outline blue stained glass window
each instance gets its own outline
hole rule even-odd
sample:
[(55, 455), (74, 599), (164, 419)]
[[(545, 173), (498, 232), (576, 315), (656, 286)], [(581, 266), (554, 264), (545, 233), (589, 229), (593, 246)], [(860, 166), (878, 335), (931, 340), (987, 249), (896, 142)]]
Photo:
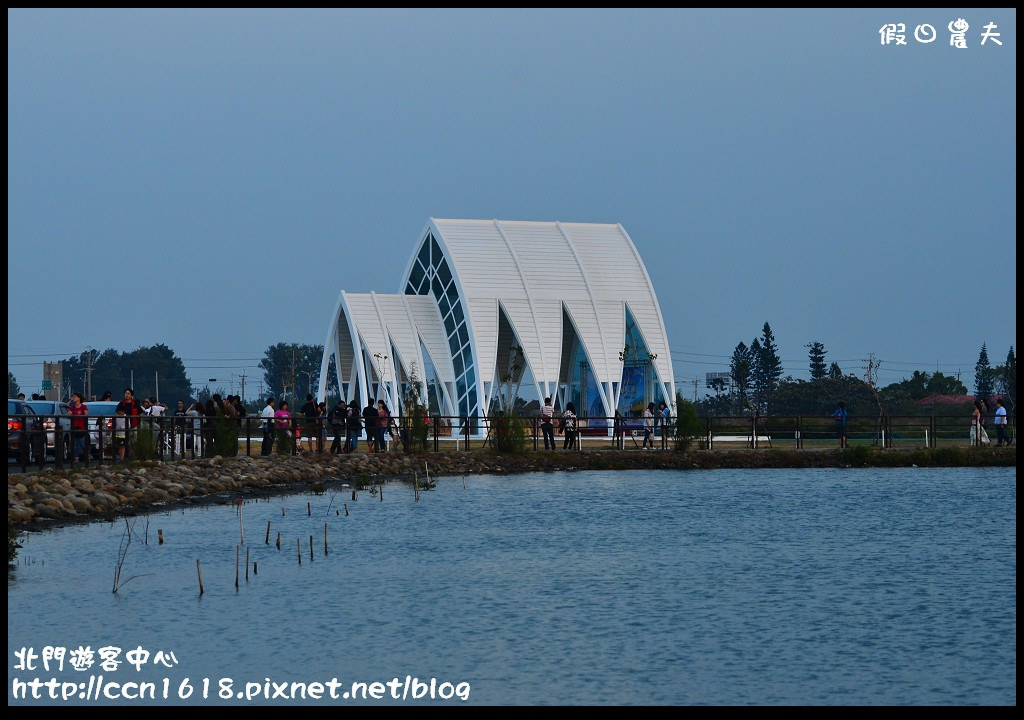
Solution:
[(464, 314), (460, 303), (453, 303), (452, 323), (452, 327), (455, 327), (464, 322)]
[(440, 279), (443, 286), (447, 287), (452, 279), (451, 273), (446, 262), (442, 260), (437, 267), (437, 274)]
[(413, 265), (410, 275), (409, 284), (418, 291), (418, 289), (424, 277), (425, 273), (423, 266), (417, 260)]

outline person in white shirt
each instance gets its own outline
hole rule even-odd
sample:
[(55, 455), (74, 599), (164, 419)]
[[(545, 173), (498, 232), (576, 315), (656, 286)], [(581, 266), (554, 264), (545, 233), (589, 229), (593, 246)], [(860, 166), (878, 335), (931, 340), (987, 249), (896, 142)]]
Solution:
[(554, 410), (550, 396), (544, 399), (544, 404), (541, 410), (541, 421), (540, 426), (543, 434), (545, 450), (556, 450), (554, 435), (554, 426), (553, 424)]
[(995, 422), (997, 434), (997, 446), (1009, 445), (1009, 440), (1007, 434), (1007, 412), (1001, 398), (996, 398)]
[(645, 409), (643, 413), (644, 435), (643, 439), (642, 448), (654, 448), (653, 438), (655, 414), (655, 407), (652, 401)]
[(274, 426), (275, 402), (274, 398), (268, 398), (265, 408), (261, 412), (261, 417), (263, 421), (263, 438), (261, 452), (261, 456), (266, 456), (271, 455), (274, 436)]

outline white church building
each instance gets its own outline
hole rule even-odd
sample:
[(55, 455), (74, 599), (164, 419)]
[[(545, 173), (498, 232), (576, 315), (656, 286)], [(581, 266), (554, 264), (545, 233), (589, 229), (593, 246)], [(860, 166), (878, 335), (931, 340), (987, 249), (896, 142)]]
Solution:
[(637, 248), (621, 224), (604, 224), (452, 219), (430, 219), (421, 233), (395, 294), (340, 292), (328, 324), (318, 397), (324, 399), (332, 357), (342, 397), (365, 405), (367, 398), (384, 399), (394, 414), (399, 414), (402, 394), (415, 377), (433, 415), (466, 420), (477, 430), (476, 419), (503, 403), (503, 383), (513, 374), (519, 397), (535, 401), (550, 396), (559, 408), (573, 401), (578, 416), (594, 418), (591, 427), (620, 410), (625, 415), (637, 415), (648, 402), (675, 404), (674, 382), (668, 338), (655, 291)]

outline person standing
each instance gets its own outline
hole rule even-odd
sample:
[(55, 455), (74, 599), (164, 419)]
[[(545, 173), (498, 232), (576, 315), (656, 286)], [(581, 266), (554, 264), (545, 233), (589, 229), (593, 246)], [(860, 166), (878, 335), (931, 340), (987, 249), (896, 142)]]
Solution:
[(119, 449), (119, 454), (123, 462), (126, 451), (126, 446), (128, 441), (135, 441), (138, 436), (129, 438), (127, 434), (133, 431), (137, 431), (139, 424), (140, 417), (143, 413), (142, 407), (134, 400), (134, 391), (130, 388), (125, 388), (123, 399), (116, 406), (115, 413), (120, 410), (126, 417), (126, 431), (121, 445)]
[(666, 402), (662, 401), (660, 404), (659, 413), (662, 426), (663, 448), (668, 446), (667, 445), (668, 438), (673, 435), (671, 423), (671, 410)]
[(180, 456), (184, 457), (185, 443), (185, 437), (187, 426), (187, 413), (184, 401), (179, 400), (175, 411), (173, 415), (174, 419), (173, 421), (174, 444), (175, 452)]
[(642, 445), (642, 449), (654, 449), (654, 444), (652, 436), (654, 431), (655, 413), (655, 407), (653, 402), (650, 402), (643, 412), (643, 421), (644, 433)]
[(368, 404), (363, 410), (362, 415), (367, 441), (367, 453), (374, 453), (380, 450), (375, 447), (379, 434), (379, 415), (375, 405), (375, 400), (370, 398)]
[(274, 427), (277, 434), (277, 451), (279, 455), (292, 453), (292, 439), (290, 414), (287, 401), (281, 401), (279, 409), (274, 414)]
[(68, 413), (72, 416), (71, 423), (71, 432), (73, 444), (73, 453), (72, 464), (77, 464), (84, 457), (87, 433), (87, 422), (88, 410), (83, 401), (82, 393), (74, 392), (71, 397), (71, 401), (68, 408)]
[(379, 420), (378, 448), (378, 452), (383, 452), (387, 450), (386, 438), (386, 434), (389, 430), (390, 420), (390, 414), (383, 400), (379, 400), (377, 404), (377, 409)]
[(265, 406), (261, 412), (261, 416), (263, 436), (261, 452), (261, 456), (267, 456), (271, 454), (273, 445), (275, 428), (274, 427), (275, 401), (273, 397), (269, 397), (266, 402)]
[(616, 407), (613, 420), (613, 446), (617, 449), (624, 449), (625, 420), (619, 409)]
[(1007, 412), (1001, 398), (997, 398), (995, 401), (996, 406), (995, 417), (994, 421), (996, 426), (997, 438), (997, 446), (1001, 447), (1005, 445), (1009, 446), (1009, 441), (1007, 433)]
[(187, 412), (187, 416), (191, 418), (192, 426), (191, 431), (191, 436), (186, 438), (186, 447), (192, 449), (192, 455), (202, 457), (203, 451), (203, 424), (204, 410), (203, 403), (198, 400), (192, 404)]
[(545, 397), (540, 416), (541, 421), (540, 426), (543, 434), (545, 450), (556, 450), (554, 434), (554, 410), (551, 397)]
[(576, 449), (577, 420), (573, 402), (568, 402), (562, 416), (562, 427), (565, 437), (563, 444), (563, 449)]
[(119, 408), (115, 411), (114, 426), (114, 442), (118, 455), (118, 461), (123, 463), (125, 461), (127, 436), (129, 420), (124, 410)]
[(333, 439), (330, 449), (330, 454), (339, 454), (342, 452), (343, 444), (342, 438), (347, 435), (347, 406), (345, 400), (340, 400), (335, 407), (329, 411), (327, 419), (332, 431)]
[(358, 446), (358, 440), (362, 432), (362, 425), (360, 411), (354, 398), (352, 404), (348, 407), (347, 416), (347, 433), (346, 444), (343, 452), (348, 453), (352, 453), (356, 451)]
[(974, 400), (974, 409), (972, 413), (971, 426), (971, 446), (979, 446), (990, 442), (987, 433), (984, 428), (984, 405), (980, 399)]
[(307, 394), (305, 403), (300, 410), (303, 417), (302, 431), (306, 436), (307, 448), (309, 452), (313, 452), (313, 443), (319, 436), (319, 430), (317, 425), (318, 411), (317, 405), (313, 398), (312, 394)]
[(847, 448), (847, 424), (848, 416), (844, 402), (840, 401), (832, 415), (836, 429), (836, 437), (838, 438), (840, 448)]

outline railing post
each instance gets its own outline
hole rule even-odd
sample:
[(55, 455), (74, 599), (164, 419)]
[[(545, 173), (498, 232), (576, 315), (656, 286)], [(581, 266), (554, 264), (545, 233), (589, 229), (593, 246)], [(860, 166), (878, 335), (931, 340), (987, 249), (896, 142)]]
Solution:
[(29, 456), (29, 448), (28, 444), (29, 440), (28, 429), (28, 416), (22, 416), (21, 441), (19, 457), (20, 455), (21, 467), (22, 473), (27, 473), (27, 469)]

